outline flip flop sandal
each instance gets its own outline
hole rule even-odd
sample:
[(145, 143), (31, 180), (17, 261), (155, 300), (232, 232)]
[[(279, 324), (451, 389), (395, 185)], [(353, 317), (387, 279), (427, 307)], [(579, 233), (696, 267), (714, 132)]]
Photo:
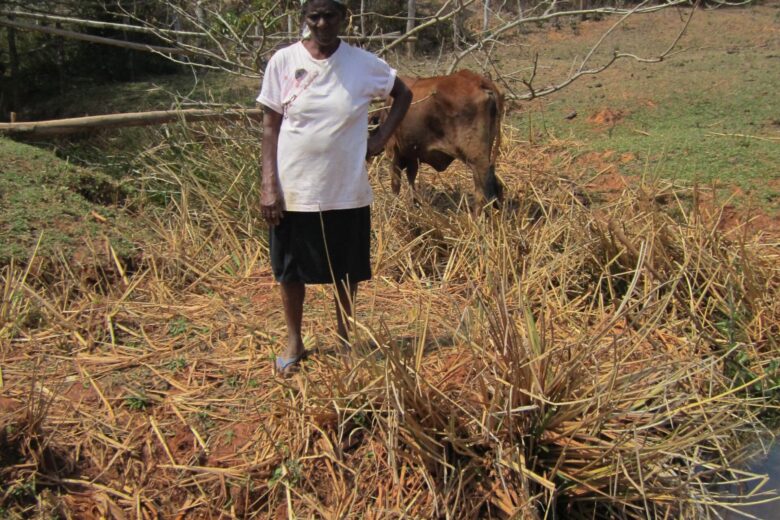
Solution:
[(281, 375), (285, 375), (293, 369), (298, 367), (301, 361), (307, 358), (309, 353), (308, 351), (304, 351), (301, 355), (296, 357), (290, 358), (284, 358), (280, 356), (277, 356), (274, 364), (274, 368), (276, 373)]

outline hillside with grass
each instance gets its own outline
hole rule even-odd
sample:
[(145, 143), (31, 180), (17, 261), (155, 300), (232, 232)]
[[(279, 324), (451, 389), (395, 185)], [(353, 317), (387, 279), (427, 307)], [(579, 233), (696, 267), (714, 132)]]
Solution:
[(49, 151), (32, 146), (0, 138), (0, 208), (0, 265), (4, 266), (13, 260), (19, 265), (32, 262), (41, 269), (41, 275), (57, 263), (67, 264), (78, 258), (84, 258), (87, 248), (91, 248), (90, 255), (105, 249), (128, 263), (139, 254), (137, 246), (141, 238), (141, 230), (134, 225), (130, 214), (120, 208), (129, 192), (122, 184), (99, 170), (82, 168), (68, 163)]
[[(623, 62), (599, 75), (587, 77), (558, 94), (536, 101), (511, 117), (539, 138), (552, 134), (561, 139), (573, 139), (584, 143), (583, 151), (594, 164), (612, 163), (623, 173), (631, 175), (659, 175), (684, 182), (719, 186), (728, 202), (755, 208), (776, 216), (780, 210), (779, 187), (780, 177), (780, 97), (773, 86), (780, 80), (780, 9), (772, 3), (745, 10), (704, 10), (695, 14), (675, 53), (662, 63)], [(548, 66), (539, 71), (541, 85), (562, 75), (613, 22), (608, 20), (587, 22), (553, 32), (541, 31), (523, 37), (519, 54), (501, 59), (501, 68), (512, 70), (537, 51)], [(601, 49), (605, 58), (614, 50), (646, 55), (673, 40), (682, 18), (680, 12), (668, 11), (647, 18), (638, 17), (617, 28)]]
[[(747, 470), (745, 462), (775, 437), (780, 399), (780, 262), (772, 190), (776, 178), (773, 70), (748, 68), (738, 78), (724, 75), (739, 94), (725, 97), (709, 86), (712, 60), (731, 60), (706, 40), (699, 56), (681, 68), (695, 69), (702, 83), (681, 82), (676, 65), (629, 66), (583, 82), (554, 96), (513, 107), (505, 119), (498, 171), (507, 196), (501, 209), (471, 216), (472, 174), (458, 163), (442, 173), (421, 169), (416, 203), (407, 188), (392, 196), (387, 165), (377, 159), (368, 166), (375, 199), (372, 211), (372, 282), (360, 285), (350, 352), (339, 349), (330, 286), (312, 286), (307, 293), (303, 339), (311, 355), (291, 378), (274, 377), (272, 365), (286, 335), (278, 291), (270, 271), (265, 225), (257, 213), (261, 128), (253, 120), (164, 125), (27, 145), (0, 138), (0, 238), (5, 258), (0, 264), (0, 516), (12, 518), (709, 518), (769, 499), (764, 478)], [(779, 51), (776, 6), (703, 12), (693, 23), (690, 36), (701, 39), (750, 21), (760, 27), (738, 49), (747, 64)], [(196, 96), (183, 77), (162, 87), (163, 80), (115, 87), (119, 100), (93, 96), (112, 111), (135, 104), (164, 109)], [(544, 44), (565, 63), (599, 21), (566, 28), (542, 27), (518, 37), (518, 47)], [(253, 87), (222, 80), (200, 87), (199, 99), (238, 103)], [(646, 46), (668, 12), (626, 31)], [(404, 69), (436, 70), (430, 60), (422, 59)], [(516, 55), (504, 54), (498, 62), (510, 72)], [(714, 153), (706, 168), (695, 166)]]

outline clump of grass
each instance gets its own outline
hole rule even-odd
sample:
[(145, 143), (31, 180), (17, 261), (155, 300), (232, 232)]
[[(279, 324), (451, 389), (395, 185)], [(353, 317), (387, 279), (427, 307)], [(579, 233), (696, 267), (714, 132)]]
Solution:
[(27, 401), (7, 400), (3, 402), (3, 413), (0, 417), (0, 498), (0, 507), (5, 512), (20, 513), (34, 508), (38, 511), (50, 514), (58, 508), (57, 500), (52, 498), (51, 490), (60, 488), (63, 480), (68, 478), (75, 467), (76, 455), (68, 452), (63, 446), (62, 440), (47, 423), (50, 419), (50, 407), (52, 400), (42, 382), (35, 377), (35, 368), (31, 376), (31, 385), (28, 391)]
[[(257, 145), (250, 128), (208, 125), (174, 130), (139, 162), (149, 199), (140, 203), (158, 240), (147, 245), (140, 267), (115, 285), (68, 290), (79, 278), (64, 270), (61, 284), (33, 291), (16, 268), (3, 272), (3, 284), (24, 287), (18, 306), (41, 300), (46, 326), (1, 339), (8, 393), (18, 396), (31, 376), (26, 362), (42, 360), (47, 380), (64, 382), (69, 397), (53, 398), (48, 421), (69, 428), (60, 441), (82, 454), (71, 481), (119, 511), (163, 515), (181, 511), (263, 518), (284, 513), (301, 517), (435, 517), (698, 518), (722, 504), (736, 508), (727, 483), (738, 481), (756, 489), (758, 481), (739, 469), (748, 444), (772, 433), (766, 423), (777, 406), (778, 248), (751, 234), (723, 231), (722, 222), (699, 210), (695, 189), (646, 179), (606, 198), (590, 196), (591, 182), (564, 142), (532, 147), (509, 128), (499, 173), (508, 187), (505, 208), (473, 219), (467, 211), (470, 175), (459, 167), (440, 175), (422, 171), (418, 204), (388, 195), (386, 176), (376, 164), (370, 172), (374, 188), (374, 280), (360, 289), (350, 356), (335, 355), (330, 288), (312, 288), (308, 295), (304, 341), (316, 352), (293, 379), (273, 378), (270, 360), (285, 335), (262, 226), (256, 218)], [(129, 399), (128, 379), (144, 390), (144, 407)], [(69, 356), (51, 357), (63, 344), (70, 344)]]

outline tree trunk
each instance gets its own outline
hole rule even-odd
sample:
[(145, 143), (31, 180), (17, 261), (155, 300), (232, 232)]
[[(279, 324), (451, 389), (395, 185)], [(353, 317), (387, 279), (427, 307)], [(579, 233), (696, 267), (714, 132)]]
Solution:
[[(407, 5), (407, 15), (406, 32), (408, 33), (412, 31), (415, 26), (416, 8), (416, 0), (408, 0)], [(415, 42), (409, 39), (406, 43), (406, 48), (407, 56), (411, 58), (414, 54), (414, 50)]]
[(366, 36), (365, 23), (365, 0), (361, 0), (360, 5), (360, 24), (361, 36)]
[[(127, 62), (127, 68), (130, 81), (135, 81), (135, 68), (134, 64), (135, 52), (129, 49), (125, 50)], [(122, 30), (122, 36), (124, 41), (129, 43), (128, 33), (126, 30)], [(128, 24), (129, 22), (129, 17), (125, 16), (123, 18), (123, 23)]]
[[(208, 30), (206, 23), (205, 14), (202, 5), (202, 0), (197, 0), (195, 6), (195, 17), (197, 21), (197, 30), (205, 32)], [(195, 40), (195, 44), (200, 47), (202, 46), (207, 39), (206, 37), (199, 37)]]
[(197, 0), (195, 7), (195, 16), (200, 26), (199, 29), (206, 29), (206, 24), (205, 13), (202, 6), (202, 0)]
[(178, 13), (174, 12), (173, 17), (173, 24), (174, 30), (178, 33), (174, 35), (174, 40), (177, 44), (181, 43), (180, 38), (179, 32), (183, 30), (183, 26), (180, 17)]
[(10, 73), (8, 95), (8, 108), (9, 112), (19, 112), (19, 62), (18, 53), (16, 45), (16, 30), (12, 27), (7, 27), (7, 39), (9, 58)]
[[(522, 0), (517, 0), (517, 19), (521, 21), (524, 17), (524, 11), (523, 7)], [(520, 23), (517, 27), (517, 33), (519, 34), (523, 34), (524, 32), (524, 25)]]
[[(58, 74), (59, 93), (63, 94), (65, 90), (66, 79), (65, 66), (65, 56), (64, 39), (60, 36), (55, 36), (54, 38), (56, 49), (56, 62)], [(57, 29), (61, 29), (61, 24), (56, 22), (55, 26)]]
[[(461, 15), (457, 12), (452, 18), (453, 47), (455, 51), (459, 51), (460, 29), (460, 25), (459, 20)], [(460, 0), (456, 0), (455, 5), (455, 9), (460, 9), (461, 5)]]

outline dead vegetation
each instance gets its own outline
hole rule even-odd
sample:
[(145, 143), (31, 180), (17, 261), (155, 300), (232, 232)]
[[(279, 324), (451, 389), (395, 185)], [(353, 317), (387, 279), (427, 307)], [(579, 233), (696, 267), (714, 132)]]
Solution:
[(354, 322), (358, 331), (351, 356), (337, 353), (329, 288), (311, 288), (305, 314), (306, 346), (315, 352), (299, 374), (289, 379), (273, 378), (270, 365), (284, 330), (277, 294), (267, 265), (265, 237), (254, 215), (258, 158), (254, 131), (210, 125), (176, 130), (137, 162), (146, 203), (136, 202), (155, 236), (133, 269), (117, 269), (109, 283), (88, 284), (65, 264), (44, 285), (22, 265), (10, 264), (0, 274), (0, 293), (2, 508), (11, 515), (53, 512), (64, 518), (703, 518), (735, 506), (734, 481), (759, 494), (763, 480), (739, 470), (748, 445), (769, 435), (778, 400), (778, 248), (761, 234), (722, 230), (719, 213), (698, 211), (702, 191), (647, 178), (601, 197), (592, 190), (602, 173), (575, 159), (573, 142), (533, 146), (509, 128), (499, 171), (509, 195), (503, 209), (474, 220), (464, 206), (471, 176), (458, 168), (442, 174), (423, 172), (420, 205), (389, 195), (389, 179), (373, 164), (375, 279), (361, 289)]

